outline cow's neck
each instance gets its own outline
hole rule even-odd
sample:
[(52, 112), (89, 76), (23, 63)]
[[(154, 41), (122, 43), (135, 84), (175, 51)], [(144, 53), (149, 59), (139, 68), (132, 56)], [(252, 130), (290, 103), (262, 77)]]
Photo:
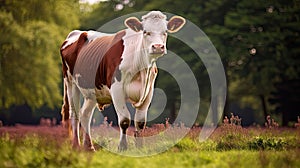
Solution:
[(155, 79), (156, 75), (151, 72), (154, 64), (155, 66), (156, 59), (150, 59), (148, 51), (143, 42), (143, 36), (142, 32), (134, 32), (130, 30), (126, 30), (126, 34), (123, 38), (124, 50), (122, 57), (122, 61), (120, 65), (120, 70), (121, 70), (124, 89), (129, 99), (135, 107), (141, 106), (149, 93), (150, 88)]

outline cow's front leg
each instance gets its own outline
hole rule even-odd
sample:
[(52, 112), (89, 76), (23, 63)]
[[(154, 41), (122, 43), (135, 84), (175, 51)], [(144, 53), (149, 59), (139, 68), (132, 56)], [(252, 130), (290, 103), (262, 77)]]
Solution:
[(135, 143), (137, 148), (138, 148), (142, 147), (144, 142), (143, 141), (143, 137), (142, 137), (143, 135), (142, 134), (145, 128), (147, 119), (146, 120), (147, 114), (147, 110), (141, 110), (137, 109), (136, 112), (134, 121), (135, 125), (135, 134), (134, 132), (135, 139)]
[(91, 99), (85, 98), (84, 101), (81, 111), (82, 112), (81, 119), (81, 124), (83, 128), (84, 132), (83, 141), (83, 145), (86, 150), (95, 151), (95, 149), (92, 142), (91, 136), (90, 127), (92, 116), (93, 113), (96, 105), (96, 101)]
[[(142, 133), (144, 130), (146, 125), (147, 117), (147, 112), (149, 107), (152, 100), (154, 88), (154, 82), (152, 82), (149, 92), (144, 101), (140, 106), (136, 108), (135, 119), (135, 134), (134, 134), (136, 141), (136, 147), (142, 147), (143, 145), (143, 141), (144, 141)], [(152, 74), (151, 79), (149, 80), (154, 81), (156, 74)]]
[(120, 129), (120, 139), (119, 143), (118, 150), (121, 151), (127, 150), (128, 146), (127, 139), (127, 133), (126, 135), (127, 130), (130, 125), (131, 120), (130, 115), (130, 113), (127, 108), (125, 99), (125, 95), (122, 83), (116, 81), (111, 87), (111, 94), (114, 106), (118, 116), (118, 122)]
[(127, 134), (127, 130), (130, 125), (131, 120), (130, 119), (130, 115), (126, 116), (128, 117), (118, 115), (119, 120), (120, 134), (120, 140), (118, 148), (119, 151), (123, 151), (128, 149)]

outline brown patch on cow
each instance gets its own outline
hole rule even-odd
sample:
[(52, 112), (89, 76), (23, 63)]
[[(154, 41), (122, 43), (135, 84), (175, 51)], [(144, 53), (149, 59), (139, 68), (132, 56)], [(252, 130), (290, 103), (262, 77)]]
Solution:
[[(112, 79), (116, 72), (118, 67), (121, 62), (121, 57), (124, 50), (124, 47), (122, 37), (125, 36), (126, 31), (119, 31), (113, 38), (111, 42), (112, 45), (110, 45), (102, 59), (98, 67), (98, 68), (95, 79), (95, 85), (99, 90), (104, 85), (108, 86), (110, 89), (112, 82), (113, 84)], [(111, 37), (106, 37), (109, 38)]]
[(121, 57), (123, 53), (124, 47), (122, 38), (125, 34), (125, 29), (113, 35), (102, 36), (97, 38), (83, 46), (78, 54), (74, 68), (73, 72), (73, 76), (79, 87), (83, 88), (92, 89), (94, 88), (101, 89), (105, 84), (109, 89), (112, 83), (112, 79), (117, 68), (121, 62)]
[[(88, 33), (84, 32), (79, 36), (78, 40), (63, 49), (62, 47), (68, 42), (66, 40), (62, 45), (61, 50), (61, 54), (63, 66), (63, 76), (66, 77), (67, 75), (67, 73), (68, 69), (72, 75), (73, 73), (74, 68), (77, 58), (78, 54), (87, 40), (87, 34)], [(69, 66), (69, 69), (68, 68)]]

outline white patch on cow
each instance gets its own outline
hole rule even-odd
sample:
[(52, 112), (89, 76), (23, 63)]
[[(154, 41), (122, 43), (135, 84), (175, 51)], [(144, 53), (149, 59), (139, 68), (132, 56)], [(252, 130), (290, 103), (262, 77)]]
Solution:
[(95, 89), (93, 88), (86, 88), (80, 87), (79, 83), (79, 79), (81, 76), (81, 74), (75, 74), (73, 78), (73, 81), (77, 86), (82, 94), (84, 98), (88, 98), (91, 99), (96, 100), (95, 91)]
[(81, 74), (75, 74), (75, 82), (78, 83), (78, 80), (81, 76)]
[(96, 98), (95, 89), (93, 88), (89, 88), (89, 89), (78, 87), (80, 91), (81, 92), (83, 97), (88, 99), (95, 100), (96, 100)]
[(144, 39), (144, 45), (148, 47), (148, 50), (150, 54), (154, 54), (152, 57), (153, 57), (156, 59), (164, 54), (155, 54), (154, 53), (153, 46), (158, 45), (164, 46), (163, 47), (163, 53), (166, 54), (167, 54), (166, 44), (167, 34), (167, 25), (168, 21), (165, 19), (167, 18), (166, 15), (165, 15), (159, 11), (152, 11), (142, 17), (142, 23), (144, 31), (145, 34), (146, 32), (146, 36)]
[(152, 32), (157, 32), (161, 33), (162, 32), (166, 32), (167, 30), (167, 25), (168, 21), (166, 20), (167, 16), (162, 13), (158, 11), (151, 11), (153, 12), (149, 12), (146, 16), (145, 14), (142, 18), (143, 21), (142, 22), (144, 30)]
[(87, 31), (83, 31), (75, 30), (71, 32), (70, 32), (65, 41), (67, 42), (61, 47), (62, 50), (69, 46), (78, 40), (81, 34), (85, 32), (87, 33), (88, 43), (89, 43), (96, 39), (100, 37), (114, 35), (112, 34), (103, 33), (96, 31), (91, 31), (93, 30)]
[(150, 62), (148, 57), (148, 53), (146, 51), (144, 46), (143, 45), (143, 33), (141, 32), (136, 32), (130, 29), (126, 29), (126, 35), (121, 39), (123, 39), (124, 49), (122, 56), (122, 61), (119, 67), (122, 72), (131, 73), (131, 75), (133, 75), (142, 69), (147, 68), (150, 66)]
[(61, 47), (62, 50), (69, 46), (70, 45), (77, 41), (81, 33), (85, 32), (83, 31), (75, 30), (71, 32), (70, 32), (67, 37), (65, 41), (67, 42)]
[(88, 43), (89, 43), (98, 38), (105, 36), (111, 36), (116, 34), (111, 34), (103, 33), (96, 31), (91, 31), (91, 30), (87, 32), (88, 34)]

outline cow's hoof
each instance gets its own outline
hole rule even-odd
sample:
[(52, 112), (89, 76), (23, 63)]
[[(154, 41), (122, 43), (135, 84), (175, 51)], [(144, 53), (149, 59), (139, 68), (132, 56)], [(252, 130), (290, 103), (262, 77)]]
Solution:
[(135, 131), (134, 135), (135, 139), (135, 144), (136, 148), (142, 148), (144, 143), (144, 139), (142, 135), (142, 132), (140, 131)]
[(143, 138), (139, 137), (141, 138), (136, 138), (135, 144), (136, 148), (142, 148), (144, 143), (143, 140)]
[(89, 141), (89, 142), (84, 141), (86, 142), (83, 144), (84, 150), (93, 152), (96, 151), (93, 144)]
[(118, 150), (119, 152), (126, 151), (128, 149), (127, 144), (121, 144), (118, 146)]
[(94, 147), (95, 146), (90, 146), (92, 147), (85, 147), (84, 149), (87, 151), (91, 152), (95, 152), (96, 151)]

